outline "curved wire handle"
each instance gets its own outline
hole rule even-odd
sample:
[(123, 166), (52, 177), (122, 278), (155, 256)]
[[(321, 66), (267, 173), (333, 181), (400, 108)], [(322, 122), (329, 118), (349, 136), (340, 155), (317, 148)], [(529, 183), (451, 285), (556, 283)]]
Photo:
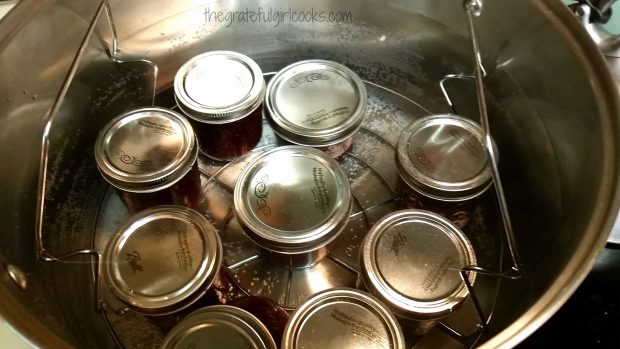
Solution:
[[(454, 113), (458, 114), (455, 106), (446, 88), (446, 83), (451, 80), (458, 79), (472, 80), (474, 82), (483, 136), (482, 144), (488, 156), (492, 172), (492, 180), (494, 184), (503, 226), (512, 264), (510, 269), (502, 271), (494, 271), (474, 265), (465, 266), (460, 269), (459, 273), (470, 295), (480, 322), (477, 326), (476, 335), (470, 347), (474, 348), (481, 338), (489, 323), (490, 315), (485, 315), (472, 284), (469, 279), (468, 274), (473, 272), (501, 279), (517, 280), (523, 277), (522, 265), (519, 254), (499, 171), (497, 157), (491, 134), (483, 80), (487, 74), (482, 63), (482, 58), (474, 23), (474, 19), (482, 14), (483, 0), (463, 0), (463, 6), (466, 17), (468, 30), (470, 37), (474, 62), (474, 69), (473, 74), (448, 74), (439, 83), (442, 92), (448, 104)], [(442, 327), (451, 335), (461, 341), (466, 340), (468, 336), (462, 334), (441, 322)]]
[(116, 63), (127, 63), (140, 62), (145, 63), (151, 66), (153, 70), (154, 82), (152, 103), (154, 102), (156, 78), (158, 71), (157, 65), (147, 60), (124, 61), (117, 59), (118, 47), (118, 43), (116, 29), (114, 25), (108, 0), (102, 0), (97, 9), (82, 40), (79, 48), (73, 59), (68, 72), (63, 82), (60, 90), (46, 117), (41, 142), (41, 149), (39, 169), (38, 192), (35, 225), (35, 234), (37, 253), (39, 259), (45, 262), (55, 262), (62, 261), (73, 258), (77, 256), (89, 255), (99, 258), (99, 252), (91, 248), (71, 252), (60, 255), (55, 255), (51, 253), (46, 249), (43, 237), (43, 230), (45, 207), (45, 199), (50, 142), (50, 136), (53, 124), (75, 76), (83, 56), (94, 33), (101, 16), (105, 13), (112, 35), (111, 47), (105, 47), (106, 53), (111, 60)]

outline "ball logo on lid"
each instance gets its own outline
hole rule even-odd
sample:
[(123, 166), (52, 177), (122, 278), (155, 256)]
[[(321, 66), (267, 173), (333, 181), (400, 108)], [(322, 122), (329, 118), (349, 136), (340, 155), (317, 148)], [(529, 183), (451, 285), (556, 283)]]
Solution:
[(398, 232), (398, 233), (394, 235), (390, 249), (390, 250), (394, 255), (398, 257), (400, 252), (401, 247), (405, 247), (407, 244), (407, 237), (405, 236), (400, 232)]
[(135, 275), (137, 271), (144, 272), (143, 267), (140, 263), (142, 259), (141, 258), (140, 254), (138, 251), (134, 250), (134, 251), (127, 253), (126, 254), (126, 258), (131, 268), (134, 275)]
[(329, 75), (319, 72), (313, 72), (306, 75), (295, 78), (293, 80), (289, 85), (290, 88), (296, 88), (301, 85), (306, 83), (310, 83), (314, 81), (321, 80), (328, 80), (330, 79)]

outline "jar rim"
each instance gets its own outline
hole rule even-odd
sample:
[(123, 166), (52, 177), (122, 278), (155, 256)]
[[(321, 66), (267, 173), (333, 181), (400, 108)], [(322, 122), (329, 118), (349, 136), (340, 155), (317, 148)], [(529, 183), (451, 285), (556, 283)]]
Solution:
[(119, 115), (106, 124), (97, 137), (94, 149), (94, 156), (100, 173), (107, 182), (121, 190), (138, 193), (148, 193), (167, 188), (175, 184), (189, 172), (198, 159), (198, 142), (191, 126), (186, 118), (172, 110), (156, 107), (147, 107), (132, 110)]
[[(360, 321), (373, 330), (369, 340), (356, 340), (356, 347), (363, 349), (365, 344), (370, 348), (376, 348), (374, 341), (380, 340), (381, 331), (372, 324), (379, 322), (385, 331), (385, 339), (392, 349), (404, 349), (405, 345), (403, 332), (396, 318), (383, 303), (367, 293), (351, 288), (335, 288), (314, 294), (295, 310), (291, 316), (285, 328), (282, 343), (282, 349), (296, 349), (299, 338), (312, 317), (325, 317), (320, 324), (328, 324), (333, 321), (349, 324), (356, 320), (350, 311), (357, 311), (358, 317), (360, 308), (364, 310), (364, 319), (372, 321)], [(316, 341), (321, 341), (320, 336)], [(316, 347), (321, 347), (319, 342)], [(332, 337), (326, 340), (332, 341)]]
[[(265, 100), (266, 114), (271, 121), (275, 132), (284, 139), (295, 144), (310, 146), (327, 146), (340, 143), (352, 135), (360, 128), (366, 112), (367, 104), (367, 94), (365, 86), (361, 79), (354, 71), (342, 64), (328, 60), (318, 59), (312, 59), (293, 63), (280, 70), (268, 83)], [(325, 99), (331, 95), (335, 95), (346, 93), (346, 102), (351, 106), (342, 106), (343, 97), (339, 95), (338, 105), (331, 106), (326, 110)], [(301, 103), (294, 103), (293, 109), (284, 101), (295, 97), (300, 99)], [(336, 120), (325, 127), (310, 127), (309, 124), (319, 124), (331, 120)], [(323, 83), (321, 89), (313, 85), (330, 80), (330, 83)], [(300, 78), (305, 78), (308, 83), (299, 84)], [(292, 83), (296, 88), (290, 88)], [(312, 80), (311, 76), (317, 77)], [(282, 93), (283, 97), (279, 98)]]
[[(397, 162), (399, 175), (408, 186), (420, 193), (431, 198), (442, 201), (465, 201), (479, 196), (492, 185), (492, 172), (485, 148), (483, 144), (483, 132), (481, 126), (466, 118), (452, 114), (440, 114), (423, 117), (412, 123), (403, 130), (398, 140), (397, 147)], [(462, 163), (449, 160), (457, 155), (455, 151), (467, 151), (470, 156), (459, 156), (460, 160), (466, 158), (472, 161), (466, 164), (468, 168), (455, 168), (455, 166), (466, 166)], [(432, 142), (428, 139), (444, 134), (446, 129), (451, 129), (452, 133), (461, 135), (447, 137), (443, 136), (442, 142)], [(445, 168), (451, 172), (441, 172)]]
[[(234, 201), (235, 211), (246, 231), (249, 238), (262, 247), (277, 253), (290, 254), (306, 253), (319, 249), (337, 237), (348, 221), (352, 205), (350, 186), (347, 176), (336, 161), (321, 151), (310, 147), (292, 145), (275, 148), (254, 157), (246, 166), (238, 177), (234, 191)], [(294, 211), (305, 217), (291, 217)]]
[[(163, 348), (176, 348), (180, 342), (207, 327), (204, 325), (222, 326), (230, 329), (240, 336), (246, 341), (251, 342), (253, 348), (262, 349), (277, 349), (276, 344), (268, 329), (257, 317), (245, 310), (235, 307), (227, 305), (215, 305), (199, 309), (193, 312), (186, 317), (169, 332), (164, 339), (161, 346)], [(215, 334), (216, 330), (209, 333)], [(200, 344), (196, 347), (203, 347)]]
[[(174, 95), (178, 106), (188, 117), (200, 123), (213, 124), (223, 124), (233, 122), (243, 118), (255, 111), (263, 102), (266, 86), (261, 69), (255, 61), (243, 54), (231, 51), (209, 51), (192, 58), (182, 65), (175, 75), (174, 84)], [(217, 92), (218, 100), (202, 101), (192, 98), (192, 94), (203, 93), (195, 90), (201, 90), (212, 84), (216, 85), (209, 88)], [(202, 73), (200, 78), (193, 79), (199, 81), (188, 84), (188, 80), (196, 70), (205, 70), (207, 66), (209, 69), (206, 78)], [(226, 82), (229, 86), (231, 81), (236, 81), (234, 86), (227, 88), (221, 88), (221, 84)], [(244, 95), (235, 95), (239, 91), (246, 91)], [(230, 76), (221, 74), (228, 72)], [(227, 66), (231, 64), (235, 66)]]
[[(467, 266), (476, 266), (476, 258), (474, 248), (463, 232), (450, 221), (431, 211), (409, 209), (394, 212), (384, 217), (372, 227), (362, 242), (359, 255), (362, 280), (371, 293), (378, 297), (388, 305), (392, 311), (401, 316), (417, 320), (437, 319), (449, 314), (459, 306), (469, 294), (468, 290), (460, 275), (460, 268)], [(412, 271), (393, 267), (396, 262), (414, 256), (421, 265), (413, 265)], [(476, 273), (468, 272), (468, 280), (472, 286), (476, 279)]]
[[(119, 227), (108, 243), (101, 257), (101, 272), (104, 280), (114, 295), (131, 308), (145, 314), (163, 315), (183, 309), (195, 302), (213, 282), (216, 277), (223, 260), (223, 254), (221, 242), (216, 230), (206, 218), (194, 210), (182, 206), (164, 205), (148, 209), (132, 216)], [(162, 273), (169, 279), (164, 283), (153, 285), (153, 280), (162, 280)], [(176, 275), (170, 278), (170, 274)]]

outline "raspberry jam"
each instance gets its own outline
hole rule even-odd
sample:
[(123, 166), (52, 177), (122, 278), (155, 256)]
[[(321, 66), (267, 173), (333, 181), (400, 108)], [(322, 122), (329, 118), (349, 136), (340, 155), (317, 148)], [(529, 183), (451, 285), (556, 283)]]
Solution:
[(266, 115), (277, 134), (283, 139), (291, 143), (319, 148), (335, 158), (339, 157), (349, 150), (352, 144), (352, 135), (359, 129), (366, 113), (367, 95), (364, 83), (357, 74), (342, 64), (325, 60), (306, 60), (289, 65), (277, 73), (268, 83), (266, 95)]
[(263, 249), (263, 254), (274, 262), (297, 267), (310, 266), (326, 256), (326, 246), (339, 235), (348, 221), (352, 203), (349, 180), (337, 162), (322, 152), (310, 147), (298, 146), (283, 146), (266, 152), (252, 159), (239, 176), (234, 191), (234, 199), (235, 211), (248, 237)]
[(239, 53), (228, 51), (211, 51), (192, 58), (181, 67), (175, 76), (174, 87), (176, 101), (180, 109), (190, 118), (199, 140), (201, 151), (210, 157), (221, 160), (230, 160), (245, 154), (255, 147), (261, 137), (262, 125), (262, 101), (264, 97), (265, 84), (260, 67), (250, 58)]
[(214, 282), (221, 267), (223, 258), (221, 242), (215, 229), (203, 215), (191, 209), (181, 206), (158, 206), (143, 211), (130, 217), (117, 231), (108, 243), (101, 258), (101, 274), (110, 291), (130, 308), (145, 315), (158, 316), (176, 313), (191, 306), (199, 300)]
[(200, 175), (197, 163), (198, 146), (194, 132), (188, 120), (174, 111), (161, 108), (143, 108), (128, 112), (115, 118), (107, 124), (98, 136), (95, 146), (95, 157), (100, 173), (117, 191), (130, 213), (136, 213), (147, 208), (159, 205), (172, 204), (192, 207), (197, 203), (200, 190)]
[(403, 130), (399, 138), (397, 146), (397, 159), (399, 174), (404, 183), (416, 192), (433, 200), (445, 202), (463, 202), (479, 196), (491, 186), (491, 169), (486, 150), (483, 145), (483, 132), (480, 126), (472, 121), (456, 115), (446, 114), (428, 116), (418, 120)]
[[(357, 287), (368, 291), (386, 304), (391, 311), (397, 315), (405, 332), (420, 336), (425, 334), (442, 318), (450, 314), (463, 303), (469, 293), (460, 275), (461, 268), (476, 265), (476, 258), (473, 246), (463, 232), (448, 220), (433, 212), (422, 210), (401, 210), (389, 214), (373, 225), (361, 244), (359, 257), (360, 271)], [(476, 277), (475, 273), (468, 273), (469, 284), (473, 285)]]

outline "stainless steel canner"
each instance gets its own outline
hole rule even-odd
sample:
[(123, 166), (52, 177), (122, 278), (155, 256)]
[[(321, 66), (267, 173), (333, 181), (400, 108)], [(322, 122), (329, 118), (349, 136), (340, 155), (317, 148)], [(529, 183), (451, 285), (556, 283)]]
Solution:
[(260, 138), (254, 150), (230, 162), (198, 155), (202, 199), (192, 208), (207, 218), (222, 240), (223, 264), (242, 293), (270, 298), (290, 312), (315, 295), (335, 287), (354, 287), (359, 273), (359, 244), (373, 225), (383, 217), (401, 208), (396, 148), (400, 133), (410, 124), (429, 115), (456, 114), (480, 125), (492, 182), (460, 227), (475, 249), (475, 263), (458, 268), (459, 275), (476, 274), (474, 285), (464, 278), (468, 296), (461, 306), (415, 343), (415, 348), (512, 348), (543, 324), (567, 299), (589, 271), (608, 236), (620, 204), (617, 193), (619, 135), (617, 90), (602, 56), (571, 11), (557, 0), (324, 0), (208, 1), (186, 0), (22, 0), (0, 23), (0, 281), (0, 316), (33, 346), (47, 348), (157, 348), (167, 335), (115, 297), (97, 271), (106, 245), (129, 214), (114, 189), (99, 175), (93, 153), (96, 136), (113, 117), (143, 106), (176, 109), (173, 84), (176, 72), (188, 60), (207, 51), (223, 50), (241, 53), (257, 63), (267, 83), (280, 69), (299, 61), (319, 59), (343, 64), (361, 78), (366, 92), (365, 116), (353, 136), (352, 147), (336, 160), (349, 181), (351, 199), (349, 216), (339, 235), (328, 243), (328, 254), (314, 264), (297, 267), (274, 265), (245, 233), (234, 209), (234, 189), (238, 175), (255, 159), (283, 144), (264, 115)]

